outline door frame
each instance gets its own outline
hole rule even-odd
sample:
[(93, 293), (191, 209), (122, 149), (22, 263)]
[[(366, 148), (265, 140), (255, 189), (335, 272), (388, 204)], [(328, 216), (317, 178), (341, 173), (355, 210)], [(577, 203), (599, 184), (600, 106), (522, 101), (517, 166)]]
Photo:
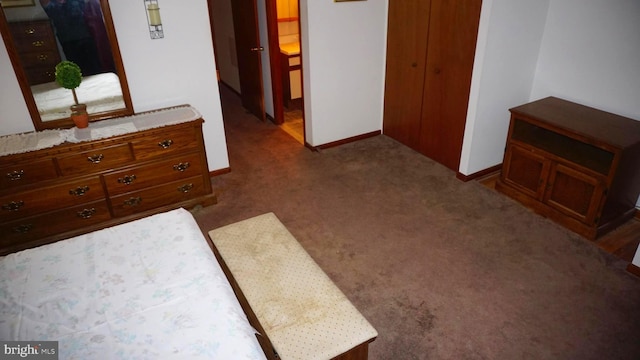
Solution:
[[(277, 4), (276, 0), (254, 0), (257, 1), (264, 1), (266, 12), (267, 35), (268, 43), (272, 94), (273, 98), (274, 114), (273, 118), (266, 116), (275, 124), (280, 125), (284, 123), (284, 101), (283, 92), (282, 71), (279, 65), (280, 61), (279, 38), (277, 16)], [(211, 31), (214, 49), (214, 56), (216, 56), (216, 47), (214, 31), (213, 14), (214, 9), (213, 0), (207, 0), (209, 10)], [(304, 107), (304, 96), (303, 75), (304, 69), (302, 60), (304, 55), (301, 50), (300, 59), (301, 57), (301, 86), (303, 106), (303, 124), (305, 120)], [(300, 0), (299, 0), (298, 13), (298, 30), (300, 35), (301, 30), (300, 13)], [(306, 143), (306, 129), (303, 128), (304, 134)]]

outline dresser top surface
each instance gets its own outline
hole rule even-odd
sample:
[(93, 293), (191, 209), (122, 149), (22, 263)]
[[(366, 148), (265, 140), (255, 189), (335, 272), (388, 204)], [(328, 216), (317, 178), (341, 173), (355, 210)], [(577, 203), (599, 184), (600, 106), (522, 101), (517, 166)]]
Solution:
[(171, 108), (141, 113), (136, 115), (94, 122), (90, 123), (89, 127), (84, 129), (73, 128), (49, 130), (4, 136), (0, 136), (0, 156), (25, 153), (50, 148), (67, 143), (78, 143), (104, 139), (115, 136), (129, 134), (151, 129), (193, 121), (201, 118), (201, 114), (194, 108), (190, 106), (180, 106)]
[(549, 97), (509, 109), (512, 113), (529, 117), (557, 128), (565, 130), (570, 133), (578, 134), (586, 138), (624, 148), (640, 143), (640, 121), (554, 97)]

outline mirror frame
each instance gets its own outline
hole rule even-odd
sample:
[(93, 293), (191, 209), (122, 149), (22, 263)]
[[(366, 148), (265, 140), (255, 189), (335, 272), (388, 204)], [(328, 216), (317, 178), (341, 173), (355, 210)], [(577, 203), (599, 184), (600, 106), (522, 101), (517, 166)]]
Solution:
[[(13, 40), (5, 14), (4, 9), (0, 5), (0, 33), (2, 36), (11, 62), (34, 126), (37, 131), (48, 129), (65, 128), (69, 128), (74, 126), (73, 121), (69, 118), (65, 118), (43, 122), (42, 121), (24, 70)], [(134, 114), (134, 112), (124, 67), (121, 56), (111, 12), (108, 0), (100, 0), (100, 3), (108, 39), (111, 46), (113, 59), (122, 91), (125, 108), (93, 114), (90, 114), (90, 121), (95, 121), (122, 116), (126, 116)]]

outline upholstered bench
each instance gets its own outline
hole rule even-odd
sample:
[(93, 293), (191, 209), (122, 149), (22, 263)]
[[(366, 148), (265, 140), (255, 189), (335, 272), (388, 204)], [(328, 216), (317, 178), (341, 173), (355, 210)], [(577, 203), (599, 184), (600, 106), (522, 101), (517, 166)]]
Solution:
[(258, 331), (263, 331), (280, 358), (286, 360), (366, 359), (368, 354), (368, 344), (377, 337), (377, 332), (327, 276), (272, 212), (210, 231), (209, 235), (219, 259), (228, 272), (231, 282), (239, 288), (241, 301), (246, 300), (253, 314), (259, 323)]

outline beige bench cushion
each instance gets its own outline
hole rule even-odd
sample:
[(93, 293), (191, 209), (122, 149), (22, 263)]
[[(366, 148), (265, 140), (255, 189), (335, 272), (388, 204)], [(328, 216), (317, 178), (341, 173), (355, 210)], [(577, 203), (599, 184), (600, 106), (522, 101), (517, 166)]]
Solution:
[(377, 332), (327, 276), (272, 212), (210, 231), (209, 235), (228, 267), (277, 352), (283, 360), (298, 359), (330, 359), (377, 337)]

